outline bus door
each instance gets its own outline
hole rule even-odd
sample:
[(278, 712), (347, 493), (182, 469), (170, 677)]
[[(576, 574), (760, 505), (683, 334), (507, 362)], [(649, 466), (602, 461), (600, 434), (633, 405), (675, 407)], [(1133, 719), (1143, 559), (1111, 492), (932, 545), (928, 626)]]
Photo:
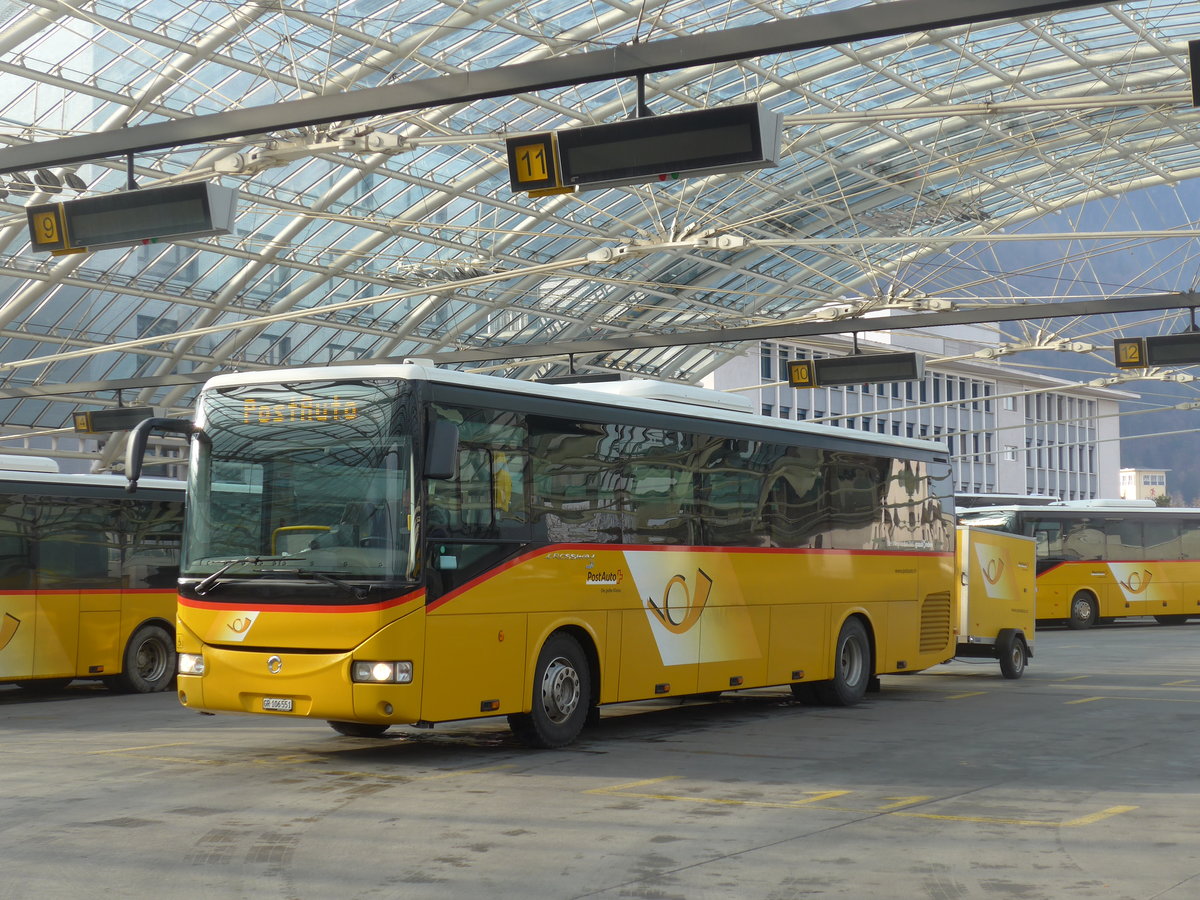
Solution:
[(121, 614), (123, 621), (122, 634), (130, 634), (140, 624), (150, 619), (158, 619), (173, 623), (175, 617), (182, 525), (183, 503), (170, 501), (126, 500), (121, 503)]
[(36, 597), (32, 589), (32, 569), (29, 538), (19, 528), (20, 523), (0, 516), (0, 614), (0, 680), (29, 678), (33, 673), (36, 626)]
[[(527, 612), (530, 607), (552, 608), (563, 599), (552, 589), (518, 585), (517, 573), (504, 567), (528, 542), (530, 533), (526, 492), (527, 455), (517, 450), (461, 445), (456, 474), (452, 479), (429, 481), (425, 517), (427, 601), (434, 612), (426, 617), (425, 674), (421, 707), (440, 720), (476, 716), (483, 710), (478, 685), (488, 685), (488, 699), (503, 709), (519, 708), (526, 693), (524, 681)], [(465, 416), (462, 433), (474, 428), (487, 434), (485, 427)]]
[(1177, 522), (1131, 520), (1126, 517), (1106, 520), (1106, 556), (1112, 580), (1109, 587), (1109, 615), (1152, 616), (1177, 615), (1183, 613), (1183, 601), (1179, 579), (1174, 576), (1180, 554), (1179, 526)]
[(119, 501), (86, 502), (48, 497), (39, 522), (34, 555), (34, 573), (37, 595), (37, 644), (34, 661), (35, 677), (82, 676), (112, 674), (119, 670), (121, 602), (120, 579), (120, 544), (116, 517)]
[(1070, 617), (1072, 600), (1081, 590), (1095, 596), (1099, 615), (1106, 615), (1111, 577), (1103, 558), (1105, 550), (1105, 538), (1102, 525), (1092, 520), (1037, 513), (1025, 517), (1023, 533), (1035, 539), (1037, 567), (1036, 615), (1038, 619), (1066, 619)]

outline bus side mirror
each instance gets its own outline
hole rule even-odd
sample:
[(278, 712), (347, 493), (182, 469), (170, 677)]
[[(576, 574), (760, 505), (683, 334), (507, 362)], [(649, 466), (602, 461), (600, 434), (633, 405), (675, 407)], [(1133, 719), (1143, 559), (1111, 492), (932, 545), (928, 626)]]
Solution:
[(186, 437), (194, 431), (193, 421), (189, 419), (161, 418), (153, 417), (142, 420), (129, 432), (126, 449), (125, 472), (127, 480), (126, 490), (130, 493), (134, 493), (141, 474), (144, 457), (151, 432), (155, 430), (170, 433), (177, 433)]
[(459, 433), (458, 426), (449, 420), (439, 419), (430, 427), (425, 457), (425, 478), (443, 480), (455, 478), (457, 471)]

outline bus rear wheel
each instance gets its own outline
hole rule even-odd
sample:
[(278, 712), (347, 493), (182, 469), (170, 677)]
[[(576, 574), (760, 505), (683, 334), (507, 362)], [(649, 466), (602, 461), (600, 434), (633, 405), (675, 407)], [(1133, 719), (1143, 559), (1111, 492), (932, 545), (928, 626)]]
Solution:
[(1079, 630), (1091, 628), (1096, 624), (1098, 617), (1098, 611), (1095, 599), (1085, 591), (1079, 591), (1072, 599), (1070, 609), (1070, 616), (1067, 623), (1069, 628)]
[(127, 644), (123, 658), (122, 673), (104, 680), (110, 689), (122, 693), (144, 693), (161, 692), (169, 686), (175, 675), (177, 657), (172, 635), (161, 625), (147, 624), (137, 629)]
[(534, 680), (531, 713), (508, 715), (508, 722), (513, 734), (523, 743), (532, 748), (554, 749), (566, 746), (577, 738), (587, 719), (591, 701), (591, 674), (586, 655), (576, 639), (565, 633), (556, 633), (547, 640), (539, 655)]
[(865, 627), (858, 618), (849, 618), (842, 626), (835, 649), (833, 680), (816, 683), (814, 687), (818, 698), (826, 705), (849, 707), (858, 704), (864, 697), (870, 682), (872, 673), (870, 644)]

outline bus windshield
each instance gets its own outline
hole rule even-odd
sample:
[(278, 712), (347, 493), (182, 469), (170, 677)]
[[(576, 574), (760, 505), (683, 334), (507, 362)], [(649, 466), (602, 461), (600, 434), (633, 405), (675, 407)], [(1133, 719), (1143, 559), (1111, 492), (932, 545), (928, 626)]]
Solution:
[(239, 387), (206, 395), (197, 423), (202, 429), (193, 449), (182, 576), (205, 577), (227, 569), (230, 577), (273, 574), (379, 580), (406, 579), (414, 558), (410, 525), (413, 520), (411, 439), (396, 427), (398, 405), (396, 383), (329, 381), (292, 386), (286, 384)]
[(959, 521), (965, 525), (1015, 533), (1021, 533), (1016, 521), (1017, 516), (1015, 511), (1010, 509), (989, 509), (983, 508), (978, 510), (969, 510), (962, 512), (959, 516)]

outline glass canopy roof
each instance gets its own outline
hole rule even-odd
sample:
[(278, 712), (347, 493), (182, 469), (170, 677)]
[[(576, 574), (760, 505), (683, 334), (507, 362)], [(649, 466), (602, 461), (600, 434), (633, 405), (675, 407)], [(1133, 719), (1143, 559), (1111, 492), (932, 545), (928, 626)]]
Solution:
[[(1200, 175), (1200, 115), (1190, 104), (1186, 41), (1200, 35), (1200, 5), (1182, 0), (1137, 0), (657, 72), (643, 79), (645, 103), (657, 115), (752, 101), (784, 116), (779, 165), (750, 172), (536, 197), (510, 190), (505, 137), (629, 118), (638, 113), (638, 80), (622, 78), (206, 142), (0, 175), (0, 435), (57, 434), (75, 410), (146, 404), (184, 412), (207, 373), (478, 351), (469, 368), (526, 377), (614, 368), (692, 383), (740, 351), (719, 330), (809, 321), (848, 301), (857, 312), (920, 297), (904, 280), (904, 265), (945, 251), (956, 240), (1011, 235), (1033, 219), (1092, 200)], [(0, 149), (427, 79), (767, 23), (906, 2), (902, 0), (798, 0), (624, 3), (547, 0), (445, 4), (418, 0), (141, 0), (0, 0)], [(237, 188), (240, 206), (234, 234), (60, 256), (30, 252), (25, 206), (199, 179)], [(631, 338), (708, 331), (712, 341), (684, 346), (622, 346)]]

